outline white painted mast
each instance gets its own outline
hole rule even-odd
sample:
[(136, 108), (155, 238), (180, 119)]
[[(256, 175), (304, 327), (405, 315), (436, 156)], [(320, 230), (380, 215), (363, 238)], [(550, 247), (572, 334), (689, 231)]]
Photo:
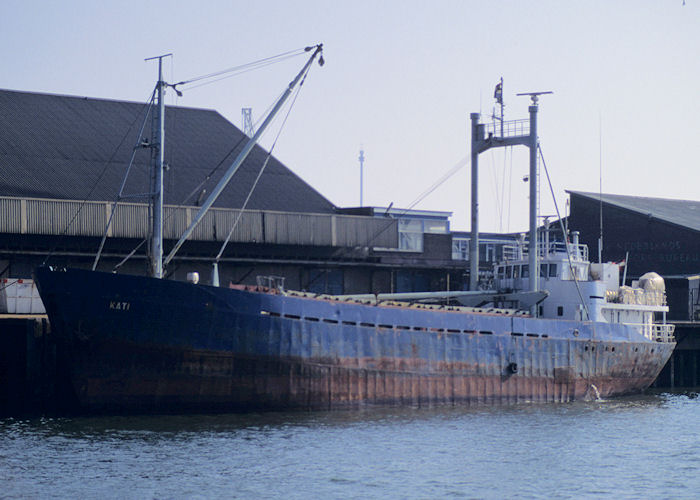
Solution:
[(150, 146), (152, 153), (152, 166), (151, 201), (152, 231), (150, 245), (150, 273), (152, 277), (162, 278), (163, 274), (163, 184), (165, 129), (164, 125), (165, 105), (165, 89), (167, 85), (163, 79), (162, 70), (162, 58), (173, 55), (169, 54), (153, 57), (145, 60), (158, 59), (158, 80), (156, 88), (156, 104), (154, 111), (152, 134), (153, 142)]

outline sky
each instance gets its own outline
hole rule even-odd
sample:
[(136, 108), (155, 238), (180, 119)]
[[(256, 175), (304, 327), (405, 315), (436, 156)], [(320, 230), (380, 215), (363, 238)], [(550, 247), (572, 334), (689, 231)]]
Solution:
[[(150, 95), (157, 76), (156, 65), (143, 59), (166, 53), (174, 53), (164, 64), (166, 81), (176, 82), (322, 42), (326, 65), (313, 67), (275, 146), (274, 155), (338, 207), (360, 205), (360, 149), (365, 150), (363, 204), (452, 212), (451, 229), (467, 231), (470, 225), (469, 145), (470, 112), (482, 112), (482, 121), (491, 121), (494, 85), (503, 77), (506, 120), (527, 119), (529, 98), (514, 95), (521, 92), (553, 91), (539, 101), (539, 139), (560, 213), (566, 213), (566, 189), (605, 193), (698, 200), (700, 141), (700, 0), (476, 1), (363, 1), (156, 1), (0, 0), (0, 88), (144, 102)], [(303, 56), (256, 71), (185, 91), (181, 98), (169, 93), (167, 104), (214, 109), (241, 128), (241, 108), (250, 106), (257, 121), (304, 64)], [(484, 231), (526, 231), (528, 149), (490, 150), (480, 156), (480, 229)], [(541, 175), (540, 213), (554, 216), (555, 207), (545, 175)], [(465, 165), (427, 197), (418, 197), (458, 164)], [(274, 129), (263, 138), (263, 146), (270, 148), (278, 129)]]

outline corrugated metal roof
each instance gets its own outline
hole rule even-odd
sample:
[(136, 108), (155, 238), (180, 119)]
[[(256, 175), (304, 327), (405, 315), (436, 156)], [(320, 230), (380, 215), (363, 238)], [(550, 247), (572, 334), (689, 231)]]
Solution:
[[(92, 98), (0, 90), (0, 195), (9, 196), (101, 201), (112, 201), (118, 192), (138, 135), (146, 108), (146, 104)], [(215, 111), (211, 110), (168, 106), (166, 110), (166, 162), (170, 167), (165, 176), (165, 204), (181, 204), (219, 163), (224, 163), (203, 186), (208, 195), (245, 143), (246, 138), (240, 130)], [(334, 205), (273, 157), (270, 161), (248, 205), (250, 209), (313, 213), (334, 213)], [(267, 155), (265, 151), (257, 145), (213, 206), (228, 208), (241, 207)], [(126, 194), (146, 193), (149, 189), (148, 167), (151, 149), (137, 149), (135, 163), (125, 189)], [(150, 139), (151, 127), (149, 118), (143, 136)], [(195, 206), (200, 190), (186, 204)]]
[(680, 200), (644, 197), (621, 195), (592, 193), (575, 191), (566, 191), (570, 194), (585, 197), (597, 201), (601, 199), (605, 203), (610, 204), (651, 217), (695, 230), (700, 232), (700, 201)]

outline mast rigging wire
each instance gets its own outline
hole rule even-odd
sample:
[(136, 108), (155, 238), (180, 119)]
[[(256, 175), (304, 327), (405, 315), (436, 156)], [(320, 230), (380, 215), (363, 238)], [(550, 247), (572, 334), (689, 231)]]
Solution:
[(132, 150), (132, 154), (119, 191), (114, 201), (111, 212), (102, 237), (97, 254), (93, 263), (92, 270), (96, 270), (107, 236), (109, 228), (115, 215), (118, 202), (123, 199), (123, 192), (129, 175), (134, 162), (135, 156), (143, 137), (143, 133), (155, 98), (156, 90), (155, 88), (149, 102), (139, 134), (137, 137), (137, 143)]
[(510, 153), (509, 171), (508, 178), (508, 203), (506, 232), (510, 232), (511, 213), (512, 191), (513, 165), (513, 146), (510, 146), (506, 152)]
[(113, 268), (113, 272), (115, 272), (123, 265), (137, 252), (140, 247), (144, 245), (147, 241), (147, 239), (143, 239), (135, 248), (116, 265)]
[(127, 138), (132, 128), (137, 121), (144, 109), (148, 108), (148, 104), (144, 104), (140, 111), (135, 115), (134, 119), (127, 129), (122, 138), (107, 161), (106, 161), (100, 174), (86, 196), (81, 203), (78, 209), (70, 221), (66, 225), (56, 242), (40, 265), (45, 266), (54, 253), (59, 244), (66, 235), (68, 230), (73, 224), (90, 198), (105, 174), (109, 166), (116, 156), (119, 150)]
[[(249, 63), (224, 70), (200, 76), (174, 84), (173, 87), (184, 85), (237, 70), (246, 69), (246, 71), (239, 72), (238, 74), (276, 63), (304, 53), (306, 49), (303, 48), (290, 51)], [(244, 134), (229, 151), (209, 173), (205, 177), (177, 206), (182, 207), (197, 194), (199, 193), (205, 183), (210, 179), (241, 144), (247, 138)], [(263, 116), (268, 112), (283, 93), (282, 91), (278, 96), (268, 107)], [(188, 89), (191, 90), (202, 85), (197, 85)], [(222, 79), (218, 79), (208, 83), (213, 83)], [(172, 211), (166, 219), (172, 215)], [(266, 63), (261, 66), (260, 63)], [(176, 96), (179, 95), (176, 91)]]
[(584, 301), (583, 296), (575, 270), (573, 267), (567, 234), (565, 230), (556, 199), (551, 181), (541, 147), (538, 141), (537, 147), (547, 179), (548, 183), (563, 236), (565, 240), (565, 247), (570, 270), (571, 274), (573, 277), (580, 300), (585, 310), (588, 320), (591, 320), (590, 312), (587, 303)]
[(222, 245), (220, 250), (215, 259), (215, 262), (218, 263), (237, 226), (258, 183), (267, 165), (284, 127), (298, 97), (301, 89), (308, 74), (308, 70), (296, 90), (283, 121), (278, 131), (274, 141), (270, 149), (246, 198), (225, 240)]
[[(178, 206), (184, 206), (189, 200), (193, 198), (195, 194), (199, 193), (206, 182), (210, 180), (213, 175), (219, 170), (224, 163), (244, 141), (248, 139), (248, 138), (244, 133), (239, 140), (219, 162), (193, 190), (184, 199)], [(268, 107), (262, 116), (265, 116), (271, 110), (275, 103), (283, 93), (282, 91)], [(259, 123), (259, 119), (256, 123)]]
[[(392, 226), (394, 222), (407, 213), (449, 179), (464, 167), (470, 163), (470, 158), (464, 157), (458, 162), (431, 186), (420, 194), (408, 207), (398, 214), (398, 218), (392, 217), (390, 221), (382, 228), (377, 231), (372, 237), (368, 239), (365, 246), (368, 246), (375, 240)], [(334, 255), (337, 257), (345, 254), (349, 251), (345, 249), (339, 249)]]
[(321, 54), (318, 60), (319, 65), (323, 66), (322, 43), (310, 48), (308, 50), (314, 49), (313, 53), (301, 70), (288, 85), (281, 97), (275, 104), (273, 110), (265, 119), (263, 124), (254, 134), (239, 153), (235, 161), (227, 170), (214, 189), (195, 216), (193, 220), (172, 248), (163, 262), (163, 266), (167, 266), (177, 252), (203, 219), (207, 211), (217, 199), (254, 147), (257, 141), (282, 108), (294, 89), (301, 81), (303, 82), (317, 56)]
[[(503, 233), (504, 219), (506, 216), (506, 186), (508, 177), (507, 176), (507, 167), (508, 149), (503, 150), (503, 152), (502, 184), (501, 189), (500, 208), (499, 232)], [(507, 216), (509, 217), (509, 213)]]
[(201, 87), (224, 80), (237, 76), (259, 69), (275, 64), (294, 57), (295, 56), (289, 56), (285, 58), (276, 61), (263, 64), (243, 70), (233, 73), (229, 75), (220, 77), (209, 81), (205, 81), (199, 84), (188, 87), (187, 90), (192, 90)]
[[(138, 140), (141, 140), (146, 120), (152, 106), (155, 94), (155, 89), (147, 103), (136, 116), (104, 165), (102, 170), (86, 196), (79, 205), (78, 209), (66, 226), (42, 262), (42, 266), (46, 265), (58, 246), (80, 214), (102, 179), (124, 142), (145, 108), (147, 110)], [(256, 61), (197, 77), (171, 85), (174, 89), (177, 85), (185, 85), (228, 73), (238, 72), (231, 75), (213, 81), (190, 87), (192, 89), (208, 83), (213, 83), (217, 81), (283, 61), (306, 52), (308, 48), (303, 48), (286, 52)], [(106, 225), (104, 234), (94, 261), (92, 270), (95, 269), (104, 246), (107, 233), (115, 213), (116, 204), (123, 198), (123, 190), (133, 163), (136, 148), (134, 148), (120, 191), (114, 202), (112, 212)], [(211, 177), (231, 153), (238, 147), (245, 137), (244, 136), (208, 175), (200, 185), (200, 187)], [(144, 239), (118, 264), (112, 270), (117, 270), (148, 240)], [(184, 201), (183, 204), (198, 191), (194, 190)], [(171, 62), (171, 74), (173, 74), (172, 66)], [(175, 93), (179, 95), (177, 88)]]
[[(288, 59), (291, 57), (289, 54), (297, 55), (305, 52), (305, 49), (300, 49), (292, 51), (251, 63), (226, 70), (199, 77), (171, 85), (174, 88), (179, 85), (184, 85), (191, 82), (197, 81), (213, 76), (258, 64), (258, 63), (285, 56), (281, 59), (246, 69), (245, 72)], [(221, 167), (240, 145), (248, 139), (244, 133), (239, 140), (209, 173), (205, 177), (176, 207), (182, 207), (197, 194), (201, 191), (202, 188)], [(139, 243), (124, 259), (113, 268), (114, 272), (125, 263), (128, 259), (132, 257), (141, 246), (147, 242), (147, 238)], [(261, 116), (265, 116), (284, 92), (283, 90), (272, 103), (268, 106), (267, 111)], [(176, 211), (171, 210), (165, 218), (163, 223), (167, 222)], [(204, 85), (204, 83), (190, 88), (191, 89)], [(214, 81), (218, 81), (224, 78), (221, 78)], [(209, 84), (215, 82), (205, 82)]]
[[(178, 125), (178, 121), (180, 113), (179, 103), (179, 99), (183, 94), (173, 86), (174, 93), (170, 108), (172, 119), (171, 118), (172, 125), (171, 130), (175, 130)], [(169, 147), (167, 151), (169, 158), (167, 164), (168, 168), (172, 165), (177, 165), (178, 154), (180, 153), (180, 142), (176, 142), (173, 146)], [(171, 175), (164, 177), (164, 181), (167, 182), (167, 189), (171, 191), (174, 187), (175, 175)], [(174, 56), (170, 57), (171, 63), (171, 77), (174, 81)], [(166, 184), (164, 184), (164, 191), (166, 188)]]
[(502, 200), (500, 196), (499, 190), (500, 191), (498, 175), (496, 168), (496, 164), (495, 153), (494, 149), (491, 149), (491, 169), (493, 180), (494, 198), (496, 202), (496, 206), (497, 216), (500, 222), (500, 225), (502, 225), (503, 214), (502, 207)]
[[(248, 63), (232, 67), (222, 70), (206, 74), (176, 83), (175, 86), (184, 86), (204, 80), (206, 80), (231, 73), (234, 73), (225, 77), (217, 79), (206, 83), (212, 83), (219, 80), (271, 65), (295, 57), (304, 53), (307, 48), (301, 48), (279, 54)], [(192, 89), (201, 86), (202, 84), (194, 86), (188, 88)]]
[(599, 110), (599, 234), (598, 251), (599, 263), (602, 263), (603, 241), (603, 206), (602, 189), (603, 185), (602, 172), (603, 165), (602, 164), (602, 116)]

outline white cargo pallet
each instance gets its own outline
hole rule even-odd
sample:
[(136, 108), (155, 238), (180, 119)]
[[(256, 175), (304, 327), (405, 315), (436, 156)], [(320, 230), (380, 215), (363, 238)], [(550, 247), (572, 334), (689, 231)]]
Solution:
[(0, 283), (0, 313), (9, 314), (45, 314), (45, 309), (38, 292), (38, 290), (32, 279), (25, 279), (3, 278)]

